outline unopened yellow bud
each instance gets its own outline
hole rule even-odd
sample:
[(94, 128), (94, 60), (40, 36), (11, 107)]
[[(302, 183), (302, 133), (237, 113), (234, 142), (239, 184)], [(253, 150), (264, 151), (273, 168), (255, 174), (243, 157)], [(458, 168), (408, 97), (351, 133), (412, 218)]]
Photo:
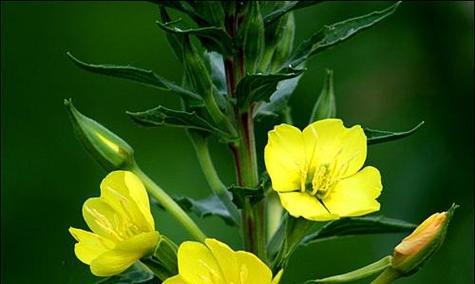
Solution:
[(75, 134), (86, 149), (106, 170), (110, 170), (129, 169), (134, 165), (133, 151), (132, 147), (122, 139), (97, 122), (79, 112), (72, 104), (71, 100), (65, 100), (64, 103), (71, 119)]
[(444, 241), (449, 223), (455, 210), (458, 206), (454, 204), (447, 212), (437, 213), (433, 214), (423, 222), (408, 236), (402, 240), (400, 244), (395, 247), (394, 252), (392, 267), (403, 275), (411, 274), (417, 271), (425, 261), (429, 259), (440, 247)]

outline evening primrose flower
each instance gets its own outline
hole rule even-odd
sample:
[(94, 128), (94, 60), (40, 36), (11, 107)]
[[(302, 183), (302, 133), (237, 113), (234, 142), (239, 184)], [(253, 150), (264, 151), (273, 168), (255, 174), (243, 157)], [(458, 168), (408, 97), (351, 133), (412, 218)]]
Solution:
[(89, 265), (92, 273), (97, 276), (108, 276), (121, 273), (142, 257), (151, 254), (159, 241), (160, 235), (155, 229), (154, 221), (150, 211), (149, 199), (143, 184), (137, 176), (128, 171), (113, 171), (104, 178), (100, 186), (102, 194), (97, 198), (90, 198), (83, 204), (83, 216), (91, 232), (70, 227), (69, 232), (78, 242), (75, 246), (75, 253), (79, 260)]
[(204, 244), (199, 242), (187, 241), (181, 244), (178, 250), (178, 266), (179, 274), (166, 280), (163, 284), (278, 284), (282, 273), (282, 269), (273, 279), (271, 270), (256, 256), (246, 251), (234, 251), (227, 245), (215, 239), (206, 239)]
[(350, 128), (346, 128), (340, 119), (324, 119), (310, 124), (302, 131), (295, 127), (287, 124), (277, 125), (268, 135), (268, 143), (265, 148), (265, 165), (271, 180), (273, 189), (278, 192), (283, 207), (294, 217), (303, 217), (308, 220), (325, 221), (347, 216), (359, 216), (380, 210), (380, 205), (376, 198), (380, 195), (382, 188), (381, 177), (379, 172), (376, 168), (369, 166), (362, 168), (366, 158), (367, 150), (367, 140), (363, 130), (358, 124)]

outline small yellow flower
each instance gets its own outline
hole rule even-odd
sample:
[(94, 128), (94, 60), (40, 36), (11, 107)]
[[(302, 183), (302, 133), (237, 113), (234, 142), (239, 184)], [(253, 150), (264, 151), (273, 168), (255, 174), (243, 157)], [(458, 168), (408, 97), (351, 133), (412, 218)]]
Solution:
[(310, 124), (302, 131), (295, 127), (287, 124), (277, 125), (268, 135), (268, 143), (265, 148), (265, 164), (272, 183), (273, 189), (278, 192), (283, 207), (294, 217), (303, 217), (309, 220), (322, 221), (336, 219), (347, 216), (359, 216), (380, 210), (380, 205), (376, 198), (380, 195), (382, 188), (381, 177), (379, 172), (376, 168), (368, 166), (361, 169), (366, 159), (367, 149), (367, 139), (361, 127), (357, 124), (351, 128), (346, 128), (340, 119), (325, 119)]
[(131, 172), (127, 171), (114, 171), (105, 177), (100, 185), (101, 191), (101, 196), (97, 198), (90, 198), (83, 204), (83, 216), (91, 232), (70, 227), (69, 231), (78, 242), (75, 246), (75, 255), (84, 263), (90, 265), (91, 272), (97, 276), (109, 276), (121, 273), (142, 257), (152, 252), (160, 239), (160, 235), (155, 229), (154, 221), (150, 211), (150, 206), (147, 193), (140, 179)]
[(257, 256), (245, 251), (234, 251), (227, 245), (214, 239), (206, 239), (204, 244), (199, 242), (187, 241), (181, 244), (178, 251), (178, 266), (179, 274), (166, 280), (163, 284), (278, 284), (283, 271), (280, 271), (272, 280), (272, 272)]

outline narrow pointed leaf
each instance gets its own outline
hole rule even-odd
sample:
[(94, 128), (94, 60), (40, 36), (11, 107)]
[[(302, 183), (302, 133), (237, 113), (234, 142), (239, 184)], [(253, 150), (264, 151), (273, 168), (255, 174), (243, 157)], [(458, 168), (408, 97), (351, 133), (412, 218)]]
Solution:
[(400, 3), (398, 2), (383, 10), (374, 12), (358, 17), (350, 19), (327, 26), (324, 27), (310, 38), (301, 43), (284, 66), (296, 66), (304, 62), (307, 58), (344, 41), (350, 38), (359, 32), (371, 27), (390, 15), (395, 12)]
[(225, 96), (227, 93), (227, 85), (225, 71), (224, 63), (222, 55), (216, 52), (206, 52), (205, 57), (209, 63), (211, 79), (217, 90), (220, 95)]
[(236, 225), (235, 221), (232, 217), (219, 198), (219, 197), (214, 194), (206, 198), (197, 200), (186, 197), (174, 197), (175, 201), (186, 211), (191, 212), (197, 215), (198, 217), (203, 218), (211, 216), (216, 216), (222, 219), (226, 224), (231, 225)]
[(271, 74), (264, 75), (264, 74), (247, 75), (238, 83), (237, 90), (238, 103), (241, 108), (246, 108), (250, 104), (254, 102), (263, 101), (269, 101), (271, 95), (273, 95), (277, 88), (279, 82), (297, 77), (305, 71), (303, 70), (296, 70), (292, 69), (291, 73)]
[(195, 112), (180, 111), (166, 108), (167, 107), (159, 106), (158, 107), (141, 112), (126, 112), (134, 121), (140, 125), (147, 127), (153, 127), (166, 126), (173, 127), (188, 128), (210, 133), (218, 134), (222, 136), (228, 136), (228, 134), (221, 130), (205, 119), (201, 117)]
[(166, 24), (156, 21), (160, 28), (169, 33), (183, 35), (192, 35), (196, 36), (207, 50), (211, 51), (215, 51), (220, 53), (224, 55), (228, 55), (234, 52), (233, 42), (231, 38), (225, 30), (221, 27), (207, 27), (183, 29), (178, 28), (173, 26), (169, 23)]
[(323, 1), (286, 1), (288, 2), (284, 5), (273, 11), (264, 17), (264, 21), (266, 25), (266, 26), (271, 24), (287, 13), (291, 11), (307, 7), (321, 2)]
[(379, 130), (367, 128), (364, 128), (364, 131), (367, 137), (367, 141), (368, 145), (387, 142), (403, 138), (408, 136), (416, 132), (424, 123), (424, 121), (421, 121), (420, 123), (413, 128), (409, 130), (400, 132), (395, 132)]
[(72, 59), (75, 64), (86, 71), (118, 78), (130, 80), (136, 82), (163, 90), (175, 92), (187, 99), (200, 102), (202, 100), (200, 96), (191, 91), (179, 86), (174, 83), (163, 78), (157, 75), (152, 71), (130, 66), (124, 66), (105, 64), (99, 65), (86, 63), (74, 57), (71, 53), (67, 52), (67, 55)]
[(350, 236), (372, 234), (395, 233), (402, 233), (409, 232), (416, 228), (416, 225), (401, 220), (389, 218), (382, 216), (367, 216), (363, 217), (352, 217), (339, 219), (328, 223), (316, 231), (308, 235), (303, 239), (301, 244), (306, 245), (329, 239)]
[(270, 116), (276, 117), (280, 111), (284, 110), (291, 96), (295, 90), (302, 75), (300, 75), (294, 78), (285, 80), (278, 83), (277, 87), (274, 93), (272, 94), (268, 103), (264, 103), (257, 108), (256, 115), (256, 119), (262, 119), (263, 117)]
[(206, 20), (210, 24), (216, 26), (224, 26), (224, 10), (222, 4), (218, 1), (193, 1), (189, 3), (194, 9), (195, 14), (196, 14), (202, 19)]
[(241, 209), (243, 208), (245, 199), (249, 199), (251, 204), (252, 205), (257, 203), (263, 199), (264, 199), (264, 193), (262, 188), (249, 188), (237, 186), (232, 186), (228, 188), (228, 191), (232, 193), (233, 199), (232, 199), (236, 206)]

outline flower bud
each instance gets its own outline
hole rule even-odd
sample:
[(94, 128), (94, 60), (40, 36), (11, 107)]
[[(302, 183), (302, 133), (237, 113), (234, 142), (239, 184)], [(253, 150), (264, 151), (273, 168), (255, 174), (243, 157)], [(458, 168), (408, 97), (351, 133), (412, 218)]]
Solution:
[(310, 120), (310, 123), (319, 120), (328, 118), (332, 118), (336, 116), (336, 107), (334, 91), (333, 84), (333, 70), (326, 70), (326, 75), (323, 87), (319, 97), (314, 106)]
[(70, 99), (64, 101), (66, 108), (71, 119), (75, 134), (86, 149), (105, 169), (109, 171), (121, 169), (130, 169), (134, 163), (133, 155), (134, 151), (129, 144), (100, 124), (80, 113), (73, 105)]
[(453, 204), (447, 212), (437, 213), (433, 214), (422, 223), (408, 236), (402, 240), (400, 244), (395, 247), (393, 258), (392, 268), (396, 270), (403, 275), (409, 275), (416, 272), (440, 247), (444, 241), (449, 223), (452, 217), (454, 212), (458, 205)]
[(261, 12), (260, 13), (259, 1), (252, 1), (248, 3), (247, 9), (248, 9), (245, 17), (239, 32), (239, 36), (242, 42), (247, 73), (251, 74), (255, 74), (257, 70), (258, 65), (261, 59), (264, 49), (264, 41), (265, 35), (264, 24)]

